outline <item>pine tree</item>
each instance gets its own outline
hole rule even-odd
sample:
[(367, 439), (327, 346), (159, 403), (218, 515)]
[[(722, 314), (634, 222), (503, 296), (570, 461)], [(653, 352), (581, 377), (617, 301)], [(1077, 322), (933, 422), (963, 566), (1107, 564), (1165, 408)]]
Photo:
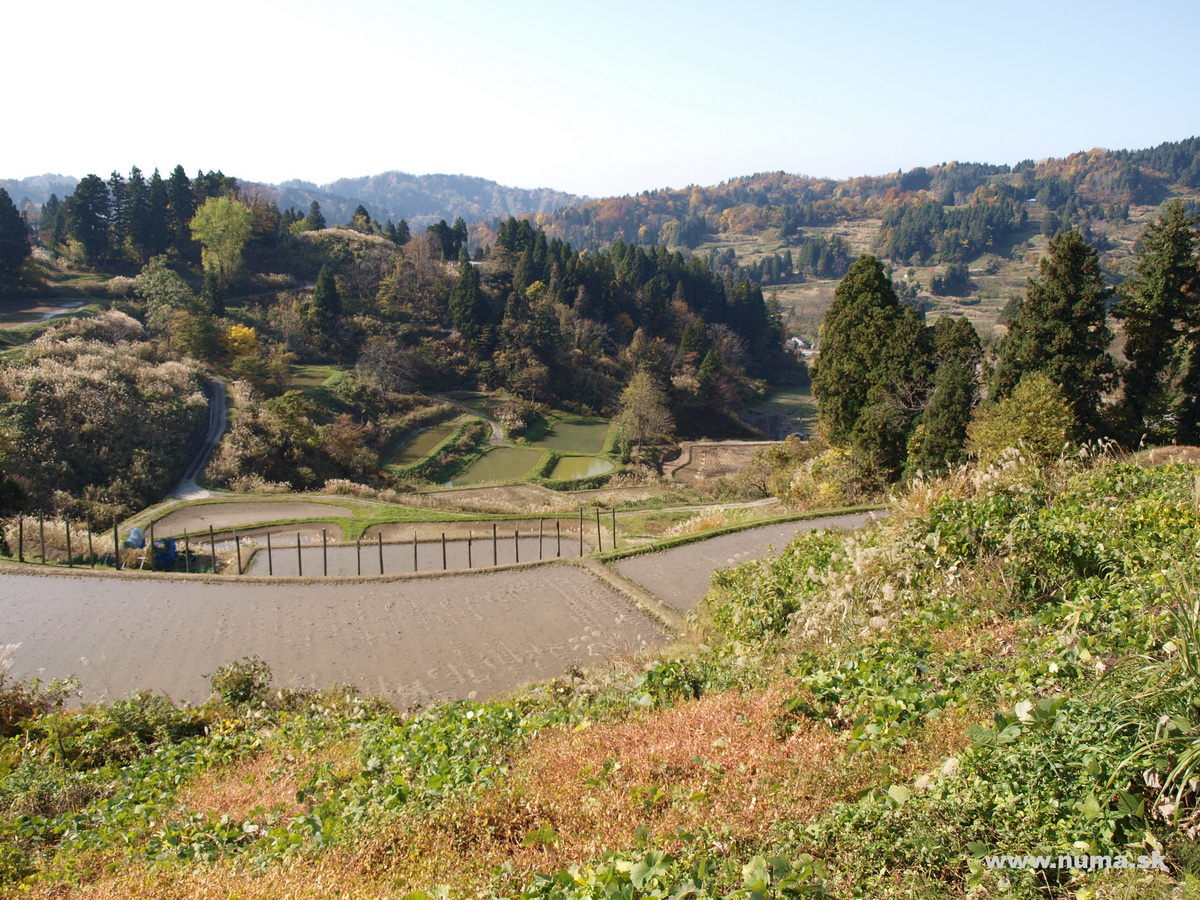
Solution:
[(99, 265), (107, 259), (109, 251), (109, 234), (108, 225), (110, 212), (109, 191), (104, 181), (94, 174), (89, 174), (82, 179), (64, 204), (69, 233), (82, 245), (87, 262), (91, 265)]
[(359, 204), (356, 208), (348, 224), (356, 230), (369, 233), (371, 229), (371, 218), (369, 213), (363, 205)]
[(141, 233), (139, 250), (143, 259), (147, 261), (155, 256), (165, 253), (170, 243), (169, 214), (169, 199), (168, 184), (161, 177), (157, 168), (150, 177), (146, 197), (146, 205)]
[(167, 224), (170, 237), (170, 244), (178, 253), (189, 255), (193, 246), (189, 224), (195, 212), (196, 207), (192, 185), (182, 165), (177, 165), (167, 181), (167, 196), (168, 207)]
[(449, 311), (453, 325), (467, 342), (474, 342), (479, 338), (482, 328), (486, 323), (486, 305), (482, 290), (478, 269), (463, 256), (459, 260), (459, 276), (451, 292), (449, 300)]
[(305, 226), (306, 230), (318, 230), (326, 228), (326, 221), (321, 211), (319, 203), (315, 200), (310, 203), (310, 209), (308, 215), (305, 220)]
[(897, 475), (906, 453), (908, 435), (927, 386), (929, 372), (928, 331), (915, 311), (901, 307), (891, 281), (882, 264), (873, 256), (864, 256), (852, 265), (836, 289), (822, 328), (821, 354), (812, 374), (813, 391), (819, 402), (819, 418), (833, 444), (852, 447), (888, 478)]
[(1107, 350), (1113, 336), (1105, 321), (1106, 302), (1112, 292), (1105, 286), (1097, 252), (1077, 231), (1067, 231), (1050, 240), (1050, 254), (1039, 262), (1039, 277), (1029, 279), (1025, 299), (1020, 302), (1015, 319), (1000, 346), (997, 367), (992, 380), (992, 396), (996, 401), (1010, 396), (1020, 380), (1030, 373), (1043, 372), (1062, 388), (1084, 437), (1096, 436), (1103, 431), (1100, 403), (1102, 395), (1113, 383), (1116, 367)]
[(53, 250), (62, 242), (65, 229), (65, 223), (62, 204), (56, 194), (52, 193), (43, 205), (39, 215), (38, 230), (39, 243), (48, 249)]
[(313, 299), (313, 307), (318, 317), (324, 324), (328, 325), (340, 320), (342, 313), (342, 303), (332, 269), (328, 264), (324, 264), (321, 269), (316, 280)]
[[(1160, 220), (1151, 224), (1142, 235), (1141, 246), (1136, 255), (1136, 274), (1121, 286), (1122, 299), (1114, 310), (1116, 317), (1124, 320), (1125, 354), (1129, 362), (1123, 374), (1124, 394), (1122, 405), (1131, 441), (1136, 442), (1144, 435), (1156, 442), (1178, 437), (1191, 443), (1197, 435), (1195, 388), (1200, 385), (1200, 260), (1196, 257), (1200, 234), (1196, 229), (1197, 219), (1188, 216), (1181, 201), (1171, 203)], [(1183, 374), (1174, 371), (1178, 360), (1186, 360)]]
[(976, 331), (967, 319), (953, 320), (947, 316), (938, 319), (932, 331), (933, 361), (936, 366), (933, 389), (914, 438), (909, 447), (908, 471), (938, 472), (965, 461), (967, 431), (978, 396), (978, 370), (982, 357), (982, 348)]
[(698, 319), (689, 323), (684, 329), (681, 335), (678, 352), (678, 360), (683, 364), (698, 358), (708, 350), (709, 343), (705, 324), (703, 319)]
[(22, 266), (31, 252), (28, 231), (23, 218), (5, 189), (0, 188), (0, 289), (12, 288), (18, 283)]

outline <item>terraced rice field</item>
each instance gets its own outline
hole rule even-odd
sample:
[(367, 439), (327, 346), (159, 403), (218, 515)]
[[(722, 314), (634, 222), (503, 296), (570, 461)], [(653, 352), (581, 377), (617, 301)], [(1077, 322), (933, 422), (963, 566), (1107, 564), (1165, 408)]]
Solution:
[(490, 450), (472, 464), (461, 474), (453, 480), (452, 484), (475, 484), (516, 480), (526, 475), (542, 457), (542, 451), (507, 447), (498, 447)]
[(531, 442), (531, 446), (571, 453), (597, 453), (602, 450), (610, 425), (606, 420), (559, 420), (554, 423), (544, 436), (535, 441)]
[(455, 425), (441, 425), (423, 430), (414, 436), (399, 448), (388, 461), (390, 465), (403, 467), (415, 464), (423, 459), (455, 431)]
[(345, 682), (403, 707), (435, 700), (494, 696), (531, 681), (561, 676), (571, 665), (588, 665), (661, 642), (666, 637), (660, 627), (607, 585), (580, 567), (561, 565), (477, 575), (369, 583), (207, 583), (187, 580), (0, 575), (0, 630), (6, 642), (20, 644), (13, 658), (12, 677), (52, 679), (79, 676), (84, 701), (123, 697), (140, 688), (166, 694), (177, 701), (203, 701), (210, 693), (204, 673), (246, 655), (259, 655), (271, 666), (278, 686), (321, 687)]
[(550, 479), (566, 481), (592, 477), (611, 471), (614, 467), (611, 462), (601, 457), (562, 457), (556, 462), (549, 475)]

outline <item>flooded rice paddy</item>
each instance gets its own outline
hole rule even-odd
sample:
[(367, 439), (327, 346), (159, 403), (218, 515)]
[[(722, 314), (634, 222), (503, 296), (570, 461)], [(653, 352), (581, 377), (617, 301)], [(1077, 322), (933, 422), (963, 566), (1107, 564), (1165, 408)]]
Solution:
[(574, 480), (596, 476), (611, 471), (614, 467), (611, 462), (599, 457), (562, 457), (555, 464), (549, 476), (553, 480)]
[(472, 464), (450, 483), (457, 485), (516, 480), (528, 474), (542, 457), (542, 451), (505, 447), (498, 447), (490, 450)]

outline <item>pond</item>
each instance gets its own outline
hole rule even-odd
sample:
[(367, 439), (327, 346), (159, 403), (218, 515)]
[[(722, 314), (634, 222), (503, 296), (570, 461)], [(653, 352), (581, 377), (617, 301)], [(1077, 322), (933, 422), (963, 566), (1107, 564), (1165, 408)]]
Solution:
[(613, 465), (610, 461), (597, 457), (562, 457), (556, 463), (548, 476), (553, 480), (572, 480), (586, 478), (606, 473), (613, 469)]
[(564, 452), (589, 453), (602, 451), (610, 423), (604, 420), (560, 420), (555, 422), (547, 433), (537, 441), (533, 442), (533, 446), (543, 447)]
[(397, 466), (407, 466), (418, 462), (423, 459), (455, 430), (455, 425), (442, 425), (423, 430), (411, 438), (398, 449), (391, 457), (389, 464)]
[(458, 485), (498, 481), (509, 481), (518, 479), (527, 474), (540, 459), (542, 455), (542, 451), (503, 447), (499, 447), (489, 451), (471, 465), (451, 483)]

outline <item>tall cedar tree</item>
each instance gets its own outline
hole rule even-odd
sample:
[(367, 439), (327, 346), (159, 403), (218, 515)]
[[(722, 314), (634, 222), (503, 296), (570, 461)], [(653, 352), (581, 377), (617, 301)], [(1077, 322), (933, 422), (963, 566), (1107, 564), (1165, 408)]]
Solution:
[(310, 209), (308, 215), (305, 220), (305, 226), (306, 230), (320, 230), (326, 228), (326, 221), (321, 210), (318, 202), (314, 200), (310, 205)]
[(832, 444), (853, 447), (888, 477), (896, 477), (905, 455), (908, 433), (928, 380), (928, 332), (915, 311), (901, 306), (883, 265), (874, 256), (863, 256), (852, 265), (835, 291), (833, 303), (823, 322), (820, 358), (812, 374), (813, 391), (819, 402), (819, 417)]
[(449, 300), (449, 310), (453, 325), (460, 333), (465, 341), (472, 343), (478, 339), (483, 326), (487, 324), (487, 306), (481, 287), (480, 275), (477, 268), (469, 262), (463, 253), (459, 262), (459, 276), (451, 292)]
[(83, 249), (88, 265), (98, 265), (107, 259), (109, 251), (109, 222), (111, 207), (108, 185), (95, 174), (89, 174), (81, 180), (64, 204), (70, 236), (78, 240)]
[(1025, 299), (1020, 302), (1014, 321), (999, 348), (998, 363), (992, 380), (992, 399), (999, 400), (1009, 397), (1022, 378), (1031, 373), (1043, 372), (1061, 387), (1078, 422), (1080, 437), (1089, 438), (1103, 433), (1103, 422), (1100, 406), (1102, 394), (1113, 385), (1116, 369), (1108, 350), (1113, 336), (1106, 323), (1106, 302), (1113, 292), (1105, 286), (1097, 252), (1076, 230), (1062, 233), (1050, 241), (1049, 256), (1040, 260), (1038, 277), (1029, 279)]
[[(1144, 232), (1136, 256), (1136, 274), (1121, 286), (1122, 299), (1113, 313), (1124, 321), (1126, 368), (1123, 374), (1124, 394), (1122, 407), (1130, 439), (1136, 443), (1144, 435), (1155, 443), (1176, 438), (1193, 443), (1197, 435), (1196, 389), (1200, 386), (1200, 260), (1196, 257), (1200, 235), (1194, 227), (1198, 220), (1187, 215), (1182, 202), (1171, 202), (1161, 219), (1151, 224)], [(1175, 371), (1182, 363), (1183, 373)]]
[(342, 314), (342, 303), (332, 269), (329, 265), (325, 264), (321, 269), (316, 280), (313, 299), (313, 306), (317, 316), (323, 324), (328, 325), (338, 321)]
[(936, 369), (932, 393), (920, 422), (919, 439), (911, 449), (907, 465), (909, 471), (938, 472), (965, 461), (967, 432), (978, 397), (978, 372), (982, 356), (982, 347), (977, 333), (969, 320), (940, 317), (931, 329)]
[(6, 190), (0, 187), (0, 289), (13, 287), (17, 284), (22, 265), (31, 252), (27, 229), (24, 220)]

